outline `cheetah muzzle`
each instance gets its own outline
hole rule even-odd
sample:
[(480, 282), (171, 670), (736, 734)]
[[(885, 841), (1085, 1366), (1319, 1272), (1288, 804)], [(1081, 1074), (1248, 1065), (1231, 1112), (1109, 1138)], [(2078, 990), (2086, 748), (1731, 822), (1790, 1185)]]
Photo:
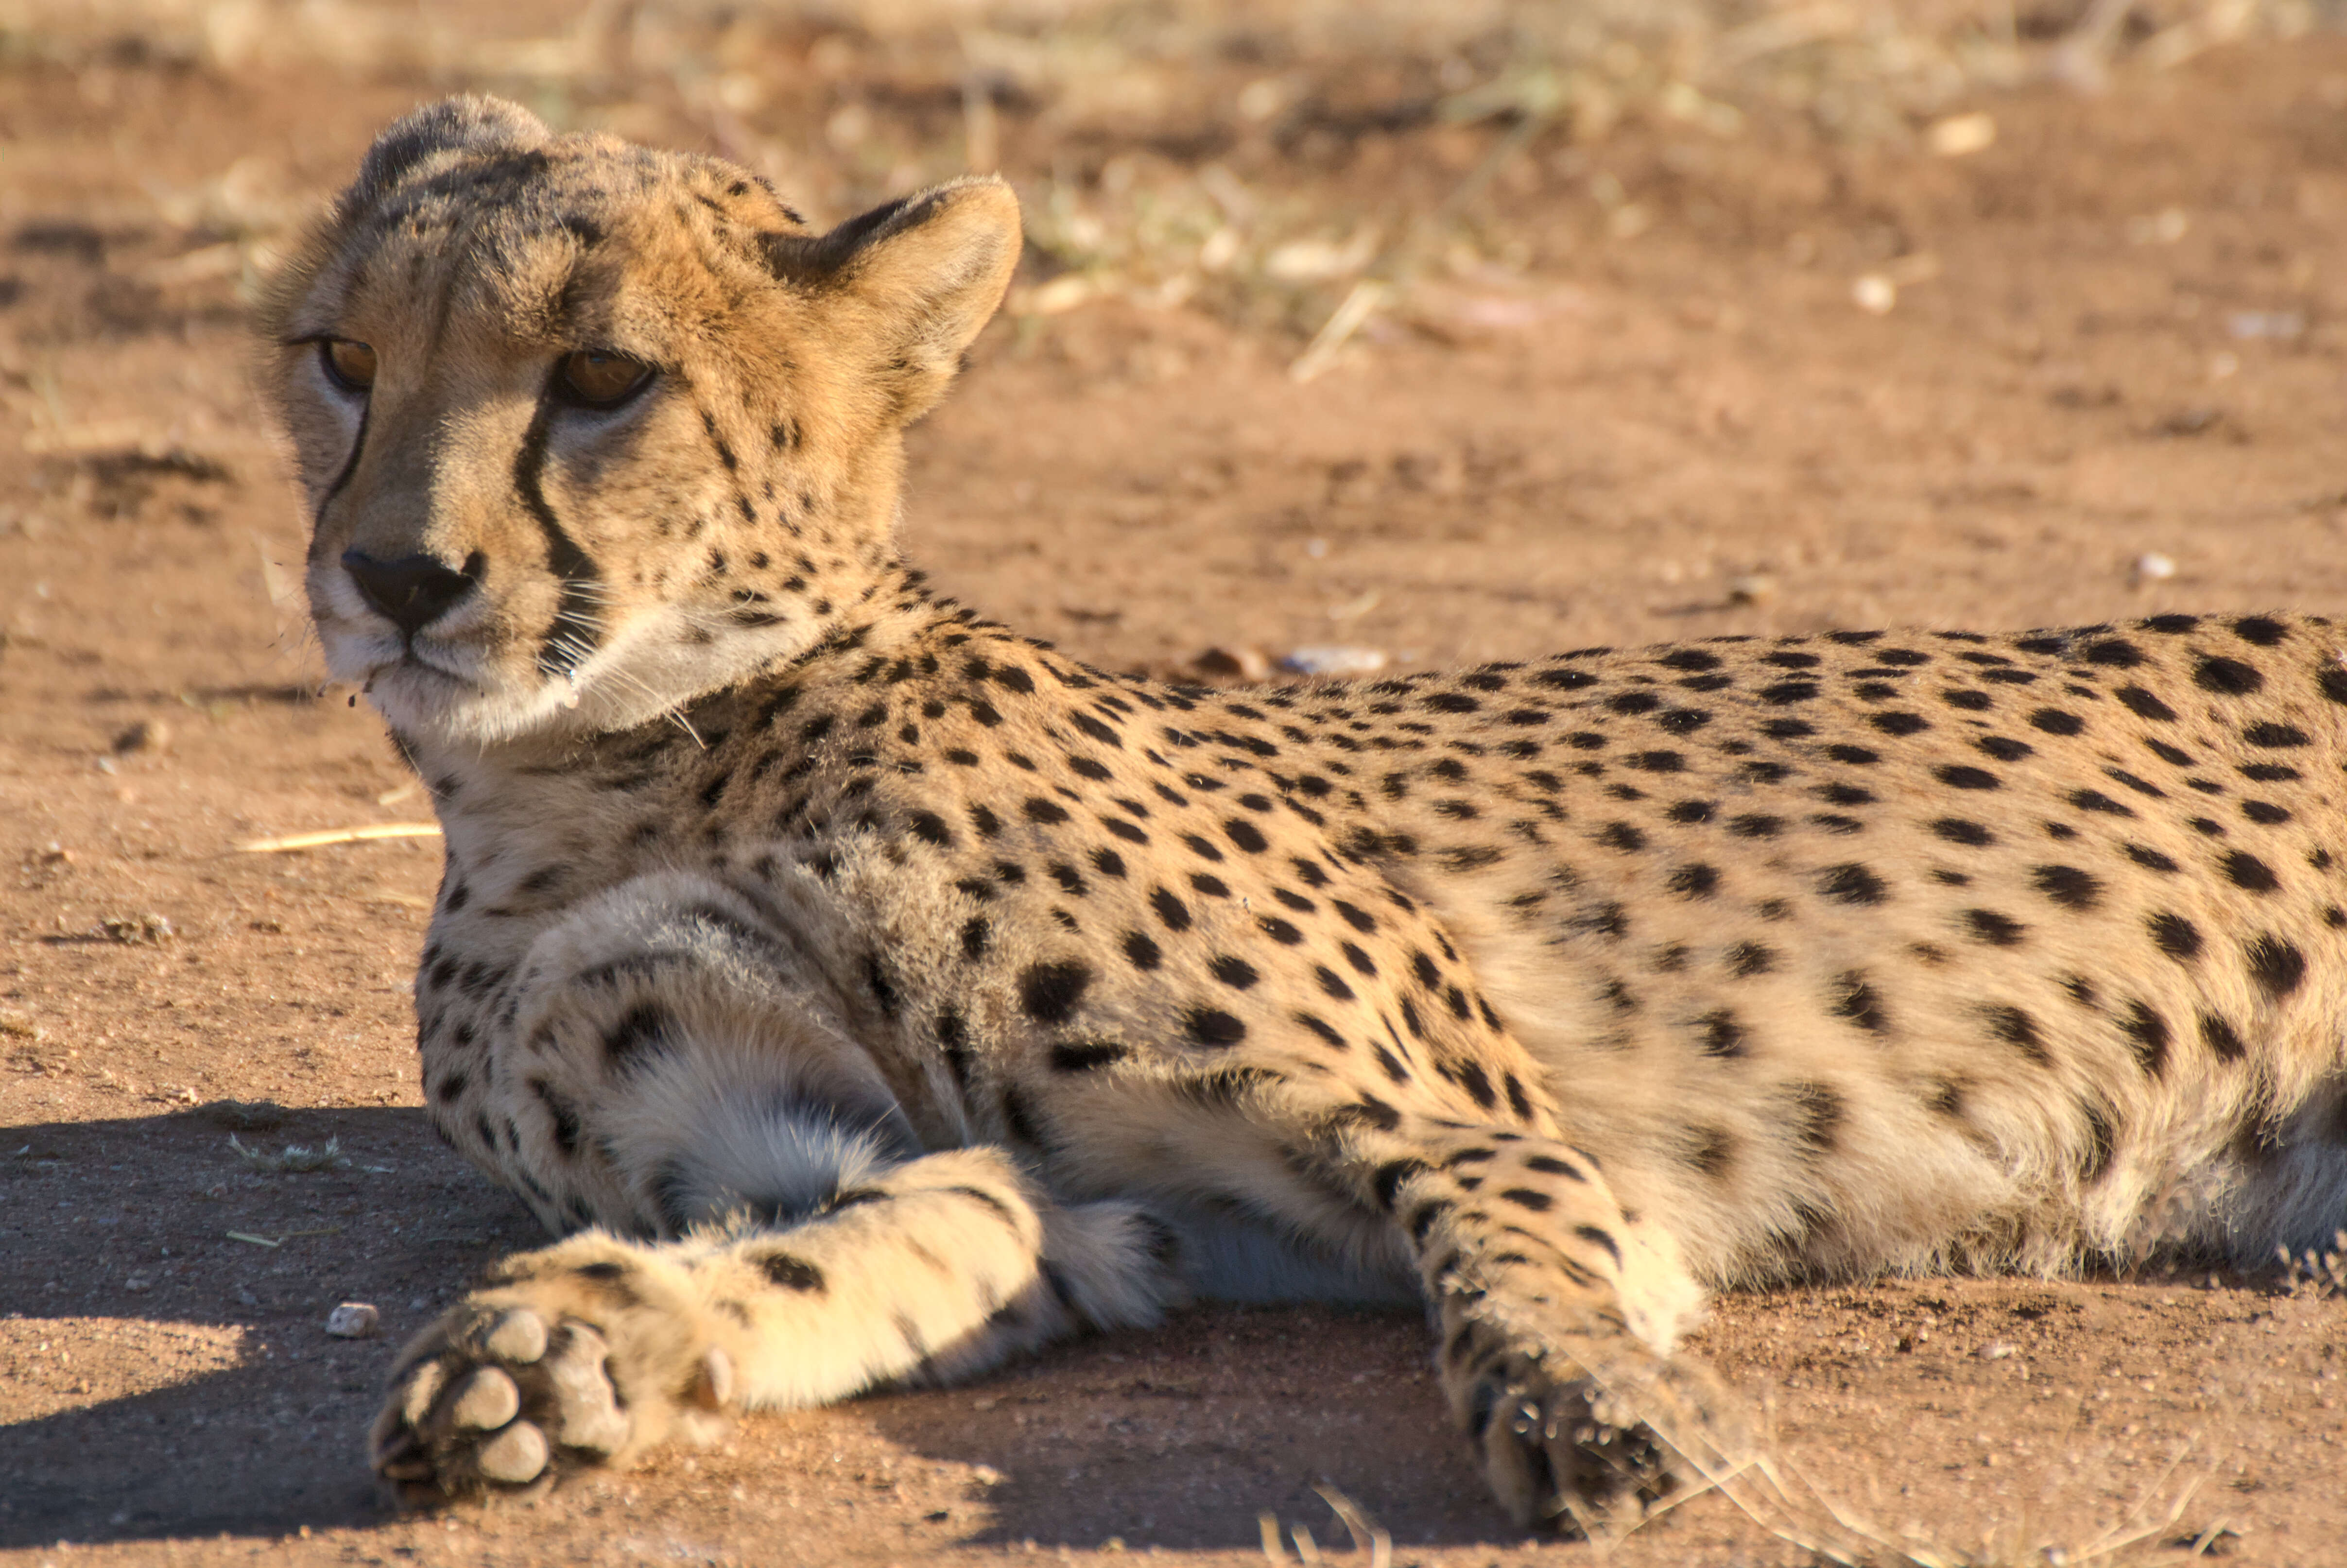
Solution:
[(1738, 1406), (1677, 1345), (1709, 1285), (1950, 1268), (2055, 1271), (2172, 1249), (2259, 1259), (2327, 1238), (2347, 1215), (2341, 806), (2347, 636), (2319, 617), (2187, 617), (2022, 635), (1871, 631), (1579, 652), (1458, 672), (1233, 692), (1161, 685), (1096, 671), (933, 595), (893, 547), (904, 428), (940, 396), (1020, 254), (1018, 205), (999, 180), (948, 183), (815, 234), (759, 180), (722, 161), (550, 131), (509, 104), (460, 97), (394, 125), (278, 280), (266, 312), (271, 384), (313, 519), (306, 586), (333, 673), (365, 687), (436, 800), (447, 860), (415, 990), (425, 1089), (434, 1125), (566, 1240), (509, 1260), (404, 1354), (373, 1442), (375, 1469), (415, 1498), (524, 1487), (704, 1430), (738, 1409), (817, 1405), (885, 1384), (960, 1379), (1077, 1330), (1146, 1327), (1191, 1296), (1419, 1300), (1435, 1323), (1439, 1377), (1501, 1500), (1518, 1521), (1597, 1530), (1753, 1459)]

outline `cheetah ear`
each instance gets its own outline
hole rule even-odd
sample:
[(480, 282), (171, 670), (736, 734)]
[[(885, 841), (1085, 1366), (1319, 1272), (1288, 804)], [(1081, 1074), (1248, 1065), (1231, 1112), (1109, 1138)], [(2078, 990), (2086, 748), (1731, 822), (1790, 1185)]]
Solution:
[(990, 177), (955, 180), (876, 209), (816, 238), (781, 234), (769, 241), (769, 261), (777, 278), (834, 292), (836, 302), (868, 333), (880, 374), (896, 396), (898, 419), (910, 420), (935, 404), (959, 366), (961, 355), (999, 304), (1020, 258), (1023, 241), (1018, 200), (1005, 181)]
[(343, 199), (346, 209), (355, 210), (371, 206), (405, 182), (422, 165), (439, 155), (527, 151), (542, 146), (552, 138), (548, 128), (530, 112), (507, 100), (477, 94), (448, 97), (413, 112), (386, 128), (370, 147), (357, 177)]

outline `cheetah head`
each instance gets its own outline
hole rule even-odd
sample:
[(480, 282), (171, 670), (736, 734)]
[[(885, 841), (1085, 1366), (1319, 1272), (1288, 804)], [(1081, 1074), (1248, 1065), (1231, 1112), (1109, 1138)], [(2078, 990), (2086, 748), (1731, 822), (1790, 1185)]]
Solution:
[(961, 180), (911, 196), (816, 235), (756, 179), (717, 159), (644, 150), (600, 135), (559, 135), (509, 103), (464, 97), (425, 108), (389, 128), (277, 282), (264, 313), (264, 382), (292, 442), (313, 525), (306, 584), (319, 637), (334, 676), (364, 686), (397, 732), (471, 743), (633, 725), (821, 641), (887, 578), (905, 425), (936, 401), (1006, 288), (1021, 244), (1017, 201), (999, 179)]

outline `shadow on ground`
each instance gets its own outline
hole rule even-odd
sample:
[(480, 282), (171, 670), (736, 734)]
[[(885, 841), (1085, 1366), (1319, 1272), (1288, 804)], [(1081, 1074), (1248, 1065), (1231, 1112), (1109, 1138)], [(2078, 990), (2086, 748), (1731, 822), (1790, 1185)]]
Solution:
[[(13, 1261), (0, 1289), (0, 1363), (16, 1387), (0, 1440), (0, 1547), (214, 1535), (266, 1536), (381, 1524), (387, 1515), (364, 1471), (362, 1444), (393, 1351), (497, 1255), (545, 1240), (516, 1204), (437, 1145), (418, 1109), (299, 1110), (225, 1102), (171, 1115), (18, 1127), (0, 1169), (0, 1246)], [(746, 1489), (773, 1494), (810, 1479), (796, 1451), (856, 1428), (916, 1460), (980, 1469), (988, 1523), (964, 1542), (1095, 1545), (1113, 1536), (1194, 1549), (1252, 1544), (1260, 1511), (1336, 1529), (1313, 1486), (1337, 1485), (1419, 1540), (1475, 1541), (1510, 1535), (1459, 1445), (1429, 1371), (1424, 1324), (1410, 1311), (1207, 1307), (1186, 1312), (1163, 1329), (1067, 1346), (969, 1388), (883, 1394), (825, 1415), (753, 1417), (719, 1466)], [(385, 1332), (358, 1342), (325, 1336), (324, 1315), (343, 1299), (377, 1304)], [(275, 1170), (291, 1144), (318, 1157), (332, 1140), (340, 1156), (319, 1170)]]
[[(419, 1109), (305, 1110), (223, 1103), (171, 1115), (12, 1128), (0, 1172), (0, 1250), (10, 1261), (0, 1288), (0, 1360), (11, 1420), (0, 1431), (0, 1546), (141, 1536), (262, 1532), (362, 1520), (374, 1509), (360, 1444), (392, 1350), (496, 1254), (544, 1239), (518, 1206), (437, 1146)], [(324, 1315), (343, 1299), (376, 1303), (385, 1333), (355, 1342), (324, 1335)], [(271, 1170), (291, 1144), (321, 1154), (331, 1139), (339, 1154), (320, 1170)]]

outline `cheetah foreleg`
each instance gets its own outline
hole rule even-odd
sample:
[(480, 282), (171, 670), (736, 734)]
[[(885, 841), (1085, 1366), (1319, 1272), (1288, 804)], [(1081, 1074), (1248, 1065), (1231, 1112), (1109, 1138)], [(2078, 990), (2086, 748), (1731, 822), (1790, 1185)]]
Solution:
[(1557, 1143), (1508, 1131), (1427, 1129), (1415, 1154), (1380, 1164), (1378, 1181), (1417, 1249), (1420, 1273), (1442, 1335), (1437, 1369), (1455, 1414), (1475, 1445), (1498, 1497), (1523, 1524), (1587, 1532), (1613, 1528), (1685, 1486), (1726, 1475), (1747, 1458), (1748, 1444), (1734, 1401), (1701, 1364), (1675, 1354), (1677, 1335), (1701, 1296), (1663, 1238), (1630, 1223), (1588, 1158)]
[(374, 1468), (410, 1502), (539, 1483), (567, 1465), (625, 1462), (671, 1437), (707, 1438), (733, 1409), (819, 1405), (891, 1381), (961, 1378), (1084, 1326), (1148, 1325), (1177, 1294), (1163, 1230), (1125, 1204), (1055, 1207), (998, 1150), (969, 1149), (932, 1154), (867, 1177), (820, 1214), (794, 1226), (706, 1228), (675, 1242), (635, 1243), (595, 1230), (502, 1262), (487, 1283), (405, 1348), (371, 1440)]

